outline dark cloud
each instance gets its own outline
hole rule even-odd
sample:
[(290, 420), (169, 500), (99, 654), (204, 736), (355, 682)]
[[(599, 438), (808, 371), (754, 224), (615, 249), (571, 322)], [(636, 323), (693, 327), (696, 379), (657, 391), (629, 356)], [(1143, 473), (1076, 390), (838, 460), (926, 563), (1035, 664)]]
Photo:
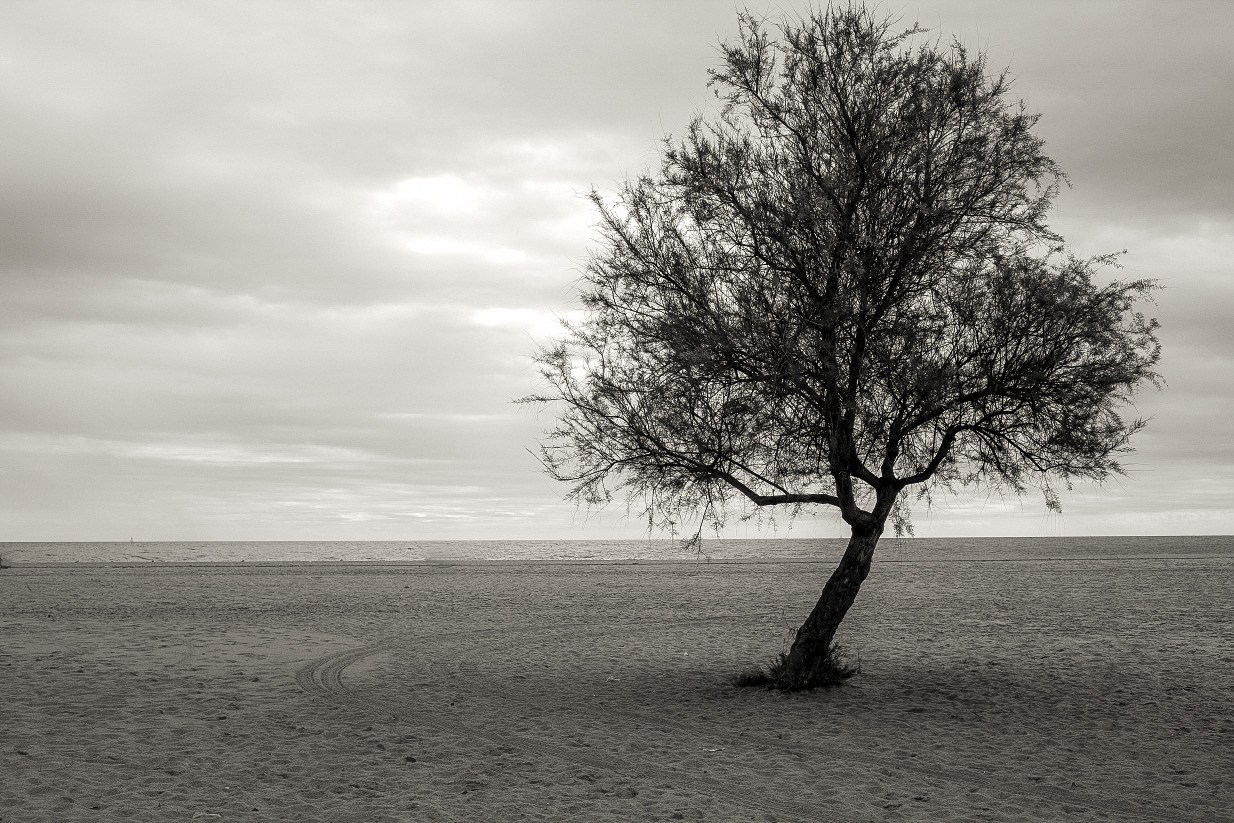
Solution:
[(1105, 0), (1078, 3), (1056, 0), (1027, 4), (940, 1), (919, 4), (918, 20), (940, 31), (954, 33), (970, 46), (987, 49), (992, 67), (1010, 67), (1015, 89), (1031, 110), (1043, 114), (1039, 129), (1051, 151), (1074, 181), (1069, 205), (1093, 221), (1128, 223), (1150, 232), (1216, 214), (1230, 216), (1229, 181), (1234, 178), (1234, 152), (1229, 151), (1229, 136), (1234, 128), (1234, 108), (1228, 103), (1228, 89), (1234, 82), (1234, 61), (1230, 60), (1227, 32), (1234, 23), (1234, 6), (1219, 0), (1201, 0), (1167, 8), (1158, 3)]

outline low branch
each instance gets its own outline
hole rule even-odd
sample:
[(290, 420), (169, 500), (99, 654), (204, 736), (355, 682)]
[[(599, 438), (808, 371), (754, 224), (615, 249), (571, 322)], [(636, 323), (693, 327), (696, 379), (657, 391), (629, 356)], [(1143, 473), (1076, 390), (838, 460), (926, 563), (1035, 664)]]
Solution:
[(759, 494), (729, 473), (717, 469), (710, 471), (711, 476), (726, 483), (746, 497), (757, 506), (807, 504), (817, 504), (830, 505), (840, 509), (842, 503), (838, 497), (823, 493), (788, 493), (767, 495)]

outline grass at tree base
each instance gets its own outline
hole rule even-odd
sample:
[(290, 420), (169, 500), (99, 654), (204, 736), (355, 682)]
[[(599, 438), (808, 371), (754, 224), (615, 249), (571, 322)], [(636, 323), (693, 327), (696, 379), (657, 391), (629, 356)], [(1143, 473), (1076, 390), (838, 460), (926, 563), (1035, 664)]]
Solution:
[(841, 684), (860, 672), (860, 660), (850, 660), (843, 647), (832, 645), (826, 656), (813, 667), (807, 671), (791, 670), (788, 665), (789, 655), (782, 652), (767, 668), (755, 667), (737, 674), (731, 681), (734, 686), (743, 688), (754, 687), (763, 687), (773, 690), (791, 692), (833, 687)]

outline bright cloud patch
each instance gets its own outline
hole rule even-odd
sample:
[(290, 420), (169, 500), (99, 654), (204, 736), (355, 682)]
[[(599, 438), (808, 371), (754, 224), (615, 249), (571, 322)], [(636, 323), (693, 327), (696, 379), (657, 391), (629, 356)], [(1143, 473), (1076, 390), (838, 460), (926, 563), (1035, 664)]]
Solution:
[(476, 247), (452, 237), (444, 236), (424, 236), (408, 238), (405, 243), (406, 248), (416, 254), (431, 255), (466, 254), (477, 251)]
[[(524, 329), (534, 337), (545, 337), (563, 334), (565, 330), (561, 323), (562, 315), (542, 309), (491, 307), (474, 312), (471, 317), (472, 321), (480, 325), (490, 327), (508, 327)], [(568, 320), (571, 313), (565, 313), (564, 318)]]
[(469, 214), (478, 211), (484, 194), (482, 190), (453, 175), (409, 178), (396, 185), (393, 194), (385, 194), (380, 198), (387, 206), (408, 205), (418, 210), (447, 215)]
[(492, 247), (465, 241), (449, 236), (416, 236), (404, 240), (404, 247), (416, 254), (431, 256), (458, 255), (469, 255), (477, 257), (488, 263), (501, 266), (524, 263), (532, 258), (529, 254), (519, 249), (503, 247)]
[(530, 255), (520, 249), (506, 248), (491, 248), (482, 250), (481, 255), (487, 262), (499, 265), (511, 265), (526, 262), (531, 259)]

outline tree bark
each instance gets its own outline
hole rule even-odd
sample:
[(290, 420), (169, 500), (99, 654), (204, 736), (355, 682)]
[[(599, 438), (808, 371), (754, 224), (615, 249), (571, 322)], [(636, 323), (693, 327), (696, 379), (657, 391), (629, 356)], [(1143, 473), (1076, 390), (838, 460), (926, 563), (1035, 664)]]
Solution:
[(847, 547), (837, 567), (825, 585), (815, 607), (797, 632), (790, 650), (775, 675), (774, 686), (786, 690), (797, 690), (832, 684), (843, 678), (832, 655), (832, 642), (837, 630), (856, 597), (870, 569), (875, 547), (882, 533), (882, 524), (875, 526), (854, 527)]

